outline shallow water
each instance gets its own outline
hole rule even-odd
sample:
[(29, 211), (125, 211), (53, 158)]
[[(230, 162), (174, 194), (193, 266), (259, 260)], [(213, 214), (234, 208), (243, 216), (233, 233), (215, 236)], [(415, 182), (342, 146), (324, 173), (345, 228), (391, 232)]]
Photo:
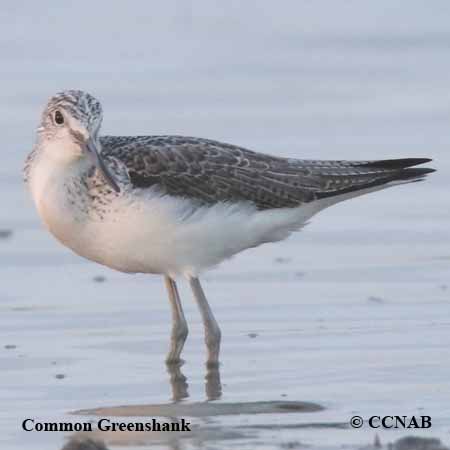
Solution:
[[(450, 6), (445, 2), (404, 2), (285, 2), (283, 9), (268, 1), (245, 5), (240, 2), (133, 2), (133, 9), (124, 2), (77, 2), (70, 5), (44, 2), (6, 2), (0, 13), (0, 118), (2, 157), (0, 168), (0, 355), (0, 449), (60, 449), (68, 433), (25, 433), (20, 424), (28, 417), (41, 421), (96, 419), (93, 410), (103, 407), (102, 414), (126, 414), (144, 404), (143, 414), (188, 414), (196, 430), (187, 437), (162, 433), (143, 437), (113, 433), (105, 438), (126, 449), (139, 444), (165, 448), (297, 448), (301, 443), (316, 448), (358, 447), (373, 441), (376, 432), (384, 443), (412, 433), (449, 440), (450, 226), (449, 190), (450, 58)], [(52, 239), (44, 230), (21, 183), (21, 164), (31, 147), (38, 116), (47, 97), (64, 88), (84, 88), (102, 100), (105, 109), (104, 132), (118, 134), (174, 133), (209, 137), (276, 154), (305, 158), (360, 159), (431, 156), (438, 171), (425, 182), (391, 189), (335, 206), (317, 216), (305, 230), (285, 242), (249, 251), (205, 276), (205, 289), (222, 328), (224, 340), (220, 374), (206, 378), (201, 323), (186, 286), (181, 291), (191, 327), (181, 374), (168, 373), (163, 362), (168, 343), (170, 315), (162, 281), (158, 277), (123, 275), (79, 259)], [(354, 430), (346, 425), (352, 416), (387, 415), (431, 415), (431, 430)], [(289, 402), (308, 402), (324, 408), (316, 411), (271, 408)], [(172, 406), (173, 398), (185, 399)], [(82, 409), (87, 415), (71, 414)]]

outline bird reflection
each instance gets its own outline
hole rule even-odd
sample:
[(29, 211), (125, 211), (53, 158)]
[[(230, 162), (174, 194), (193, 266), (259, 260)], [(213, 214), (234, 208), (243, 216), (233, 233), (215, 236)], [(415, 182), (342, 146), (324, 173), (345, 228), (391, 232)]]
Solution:
[[(122, 443), (126, 441), (125, 437), (130, 435), (130, 441), (132, 441), (134, 434), (128, 431), (122, 431), (110, 434), (98, 430), (88, 437), (76, 432), (61, 450), (109, 450), (102, 439), (106, 439), (108, 443), (113, 445), (112, 438), (119, 439), (116, 441)], [(181, 370), (181, 362), (176, 364), (167, 364), (167, 371), (169, 375), (170, 383), (172, 394), (172, 399), (176, 404), (189, 397), (187, 378)], [(205, 386), (206, 400), (211, 401), (220, 399), (222, 394), (222, 388), (219, 366), (210, 366), (206, 365)], [(181, 450), (181, 442), (178, 437), (167, 442), (168, 447), (172, 450)], [(172, 421), (178, 421), (177, 416), (175, 413)], [(166, 405), (156, 405), (157, 408)]]
[[(189, 397), (187, 377), (183, 373), (181, 369), (182, 364), (176, 363), (178, 364), (167, 364), (167, 370), (169, 374), (172, 393), (172, 398), (174, 402), (179, 402)], [(205, 386), (206, 399), (209, 401), (220, 399), (222, 394), (222, 387), (221, 383), (220, 370), (218, 366), (212, 366), (206, 365)]]

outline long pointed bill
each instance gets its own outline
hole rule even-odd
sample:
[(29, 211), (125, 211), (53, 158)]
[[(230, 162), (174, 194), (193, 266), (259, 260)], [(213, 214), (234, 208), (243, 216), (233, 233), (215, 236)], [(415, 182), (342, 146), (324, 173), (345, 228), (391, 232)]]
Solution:
[(88, 151), (92, 156), (97, 167), (100, 171), (105, 180), (116, 192), (120, 192), (120, 189), (101, 157), (98, 145), (93, 139), (89, 138), (86, 143)]

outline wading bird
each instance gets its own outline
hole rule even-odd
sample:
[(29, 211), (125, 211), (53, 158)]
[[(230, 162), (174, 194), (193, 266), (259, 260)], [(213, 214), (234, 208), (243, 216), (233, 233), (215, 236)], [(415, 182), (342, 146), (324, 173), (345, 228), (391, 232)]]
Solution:
[(26, 160), (24, 173), (38, 212), (48, 230), (62, 243), (83, 257), (122, 272), (160, 274), (164, 276), (172, 311), (173, 323), (168, 363), (178, 363), (188, 330), (175, 280), (179, 275), (187, 278), (199, 307), (204, 325), (209, 366), (218, 365), (221, 333), (198, 278), (202, 272), (246, 249), (287, 238), (293, 232), (300, 229), (312, 216), (327, 207), (347, 199), (398, 184), (421, 180), (434, 169), (410, 167), (431, 161), (423, 158), (364, 161), (328, 161), (285, 158), (250, 151), (237, 146), (206, 139), (178, 136), (101, 136), (102, 108), (98, 100), (83, 91), (70, 90), (58, 94), (50, 99), (43, 113), (34, 148)]

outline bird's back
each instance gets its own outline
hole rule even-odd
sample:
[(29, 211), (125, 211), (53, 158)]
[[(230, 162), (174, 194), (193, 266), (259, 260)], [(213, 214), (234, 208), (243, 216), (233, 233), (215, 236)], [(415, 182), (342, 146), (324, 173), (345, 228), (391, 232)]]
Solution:
[(236, 146), (206, 139), (178, 136), (148, 136), (126, 137), (105, 136), (101, 138), (104, 155), (116, 158), (126, 165), (132, 186), (136, 188), (156, 187), (168, 195), (193, 199), (204, 205), (220, 202), (250, 202), (259, 210), (298, 207), (303, 204), (326, 198), (331, 205), (336, 200), (372, 190), (377, 190), (390, 185), (419, 180), (435, 170), (428, 168), (410, 168), (430, 161), (426, 158), (413, 158), (371, 161), (319, 160), (306, 160), (278, 157), (252, 151)]

